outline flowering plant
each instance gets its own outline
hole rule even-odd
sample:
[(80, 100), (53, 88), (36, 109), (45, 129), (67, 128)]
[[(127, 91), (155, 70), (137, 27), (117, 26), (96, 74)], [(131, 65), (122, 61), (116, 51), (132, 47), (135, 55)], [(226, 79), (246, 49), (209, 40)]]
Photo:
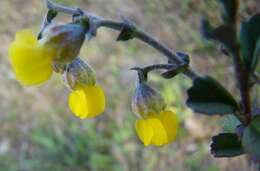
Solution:
[[(237, 121), (234, 129), (229, 132), (220, 133), (212, 138), (211, 153), (216, 157), (232, 157), (247, 153), (254, 162), (260, 163), (260, 118), (259, 107), (253, 107), (251, 95), (252, 89), (256, 88), (259, 83), (258, 66), (260, 51), (260, 14), (256, 14), (247, 20), (239, 23), (237, 15), (239, 4), (238, 0), (218, 0), (222, 6), (222, 24), (217, 27), (213, 27), (206, 16), (202, 20), (201, 29), (204, 37), (221, 44), (221, 50), (227, 56), (232, 58), (237, 86), (240, 93), (238, 97), (234, 97), (221, 83), (209, 76), (200, 76), (193, 71), (190, 66), (190, 56), (183, 52), (173, 52), (137, 26), (131, 21), (123, 17), (121, 21), (116, 21), (97, 16), (77, 8), (68, 8), (47, 0), (48, 12), (44, 20), (44, 24), (38, 36), (34, 36), (32, 32), (28, 30), (18, 31), (15, 40), (11, 43), (9, 51), (10, 60), (17, 79), (22, 85), (29, 86), (40, 84), (48, 80), (51, 76), (53, 71), (63, 75), (64, 81), (71, 91), (69, 98), (69, 106), (72, 112), (81, 119), (96, 117), (105, 111), (105, 97), (103, 89), (97, 84), (94, 72), (90, 65), (78, 57), (80, 50), (85, 38), (90, 39), (96, 36), (98, 30), (101, 26), (119, 31), (118, 41), (127, 41), (131, 39), (138, 39), (150, 45), (167, 57), (167, 61), (162, 64), (156, 64), (148, 66), (131, 68), (137, 71), (137, 82), (132, 100), (132, 109), (138, 118), (135, 123), (135, 128), (138, 136), (145, 146), (151, 145), (158, 146), (170, 143), (175, 139), (179, 125), (178, 120), (174, 111), (169, 110), (159, 92), (149, 85), (148, 74), (154, 70), (163, 70), (160, 75), (166, 79), (170, 79), (179, 74), (183, 74), (193, 81), (193, 86), (187, 90), (188, 97), (186, 104), (195, 112), (211, 116), (220, 115), (224, 117), (230, 115)], [(72, 15), (71, 23), (59, 25), (53, 24), (53, 20), (58, 13), (67, 13)], [(237, 27), (240, 23), (239, 35)]]

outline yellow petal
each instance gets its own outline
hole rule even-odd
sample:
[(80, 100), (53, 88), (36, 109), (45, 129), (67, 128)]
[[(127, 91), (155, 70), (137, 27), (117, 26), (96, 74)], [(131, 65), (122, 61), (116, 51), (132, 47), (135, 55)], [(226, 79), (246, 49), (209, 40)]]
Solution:
[(158, 118), (161, 122), (166, 131), (169, 143), (173, 141), (176, 137), (178, 129), (178, 120), (176, 114), (170, 111), (163, 111), (159, 114)]
[(84, 87), (84, 88), (86, 95), (87, 102), (88, 114), (88, 118), (96, 117), (98, 115), (104, 112), (105, 108), (105, 95), (103, 90), (100, 86), (96, 85), (94, 86), (90, 86)]
[(21, 42), (27, 44), (35, 44), (37, 43), (37, 39), (36, 36), (34, 36), (33, 32), (31, 30), (27, 29), (22, 29), (24, 30), (21, 30), (16, 33), (15, 42)]
[(74, 114), (82, 119), (87, 118), (92, 118), (97, 116), (104, 112), (105, 108), (105, 97), (103, 89), (100, 86), (96, 85), (94, 86), (86, 86), (84, 87), (80, 86), (76, 88), (77, 89), (71, 92), (69, 99), (69, 106), (72, 111)]
[(148, 124), (153, 128), (153, 136), (151, 142), (152, 145), (159, 146), (163, 145), (168, 143), (168, 140), (166, 131), (162, 124), (160, 120), (156, 118), (152, 118), (150, 119), (146, 119), (148, 120)]
[(71, 93), (69, 97), (69, 106), (72, 112), (77, 116), (82, 119), (87, 117), (88, 113), (87, 105), (87, 101), (84, 89), (80, 88), (78, 89), (77, 89), (71, 92)]
[(144, 119), (138, 119), (140, 120), (136, 120), (135, 124), (135, 128), (138, 136), (142, 142), (143, 142), (145, 146), (147, 146), (151, 144), (151, 142), (153, 135), (153, 129), (151, 125), (149, 125), (148, 121)]
[(45, 53), (45, 49), (37, 44), (37, 40), (35, 36), (31, 32), (27, 30), (24, 30), (17, 33), (15, 41), (11, 43), (10, 47), (9, 48), (9, 54), (11, 62), (12, 67), (15, 73), (17, 80), (22, 84), (26, 86), (29, 86), (39, 84), (47, 80), (51, 77), (52, 73), (52, 68), (51, 59), (52, 58)]

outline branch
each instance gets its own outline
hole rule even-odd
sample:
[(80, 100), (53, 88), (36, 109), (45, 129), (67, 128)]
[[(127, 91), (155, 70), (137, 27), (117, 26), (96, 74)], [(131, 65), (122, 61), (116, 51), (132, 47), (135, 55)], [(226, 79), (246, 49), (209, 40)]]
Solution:
[(243, 65), (243, 63), (238, 48), (234, 48), (231, 52), (234, 65), (234, 68), (236, 76), (237, 83), (240, 91), (241, 101), (243, 105), (245, 115), (246, 119), (246, 124), (249, 124), (251, 120), (251, 109), (250, 94), (249, 75), (249, 73), (248, 73)]
[[(98, 28), (103, 27), (105, 27), (119, 31), (128, 23), (106, 19), (105, 19), (99, 16), (94, 15), (86, 11), (82, 11), (81, 9), (77, 8), (71, 8), (67, 7), (54, 3), (50, 0), (46, 0), (48, 9), (55, 11), (73, 15), (78, 15), (84, 17), (88, 19), (90, 23), (90, 33), (91, 35), (95, 35)], [(178, 65), (179, 64), (183, 63), (183, 60), (181, 59), (167, 47), (150, 35), (135, 25), (134, 24), (135, 30), (135, 38), (136, 38), (146, 43), (157, 50), (168, 58), (168, 60), (173, 62)], [(189, 68), (187, 68), (187, 70), (183, 72), (185, 75), (193, 80), (197, 77), (198, 77), (196, 73)]]
[[(129, 69), (137, 71), (138, 75), (138, 79), (140, 83), (142, 82), (146, 82), (148, 78), (148, 73), (155, 70), (167, 70), (160, 75), (165, 78), (170, 78), (174, 77), (178, 72), (179, 74), (184, 67), (186, 69), (188, 66), (189, 65), (184, 63), (179, 65), (171, 64), (158, 64), (150, 65), (142, 67), (134, 67)], [(167, 73), (167, 76), (165, 76), (165, 73)]]
[(153, 64), (155, 65), (150, 65), (140, 68), (142, 67), (134, 67), (129, 69), (134, 70), (144, 70), (145, 72), (149, 72), (155, 70), (168, 70), (174, 67), (176, 65), (168, 64)]
[(156, 70), (177, 70), (182, 67), (187, 67), (187, 64), (182, 64), (178, 65), (172, 64), (153, 64), (155, 65), (150, 65), (140, 68), (142, 67), (134, 67), (129, 69), (134, 70), (144, 70), (142, 71), (146, 73)]

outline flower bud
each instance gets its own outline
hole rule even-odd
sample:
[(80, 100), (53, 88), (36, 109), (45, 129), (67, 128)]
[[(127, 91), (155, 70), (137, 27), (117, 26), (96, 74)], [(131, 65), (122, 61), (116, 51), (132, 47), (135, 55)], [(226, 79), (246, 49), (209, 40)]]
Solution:
[(152, 114), (156, 114), (160, 113), (160, 111), (164, 110), (164, 109), (166, 105), (160, 93), (153, 89), (145, 83), (138, 83), (138, 84), (135, 90), (134, 95), (132, 99), (132, 109), (134, 113), (143, 118), (147, 118), (148, 115)]
[(78, 56), (80, 50), (85, 38), (85, 30), (81, 25), (77, 24), (66, 24), (64, 25), (51, 25), (46, 28), (43, 32), (42, 35), (42, 39), (40, 39), (41, 44), (42, 44), (47, 47), (51, 54), (53, 54), (53, 60), (60, 63), (69, 63)]
[(77, 58), (73, 60), (72, 63), (68, 64), (66, 69), (63, 75), (64, 79), (64, 82), (72, 89), (76, 89), (74, 88), (78, 85), (87, 86), (92, 86), (96, 84), (95, 74), (93, 70), (90, 65), (85, 62), (79, 58)]

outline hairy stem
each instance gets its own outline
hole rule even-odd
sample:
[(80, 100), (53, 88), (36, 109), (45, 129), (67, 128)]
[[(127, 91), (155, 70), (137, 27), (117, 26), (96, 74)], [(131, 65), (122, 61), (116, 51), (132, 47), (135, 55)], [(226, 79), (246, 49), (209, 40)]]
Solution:
[[(90, 20), (92, 20), (92, 24), (95, 24), (94, 28), (97, 29), (100, 27), (104, 27), (120, 31), (126, 23), (124, 22), (117, 21), (106, 19), (102, 17), (86, 12), (88, 11), (83, 11), (78, 8), (72, 8), (61, 5), (54, 3), (49, 0), (46, 0), (48, 9), (55, 10), (55, 11), (69, 14), (73, 15), (78, 14), (78, 15), (82, 15)], [(183, 63), (183, 60), (176, 56), (172, 50), (167, 47), (160, 42), (156, 39), (141, 29), (136, 26), (135, 27), (136, 29), (135, 34), (136, 32), (135, 38), (136, 38), (146, 43), (157, 50), (161, 53), (163, 54), (170, 60), (177, 64), (177, 65)], [(187, 69), (184, 73), (185, 75), (193, 80), (197, 77), (198, 77), (196, 73), (189, 68), (187, 68)]]

